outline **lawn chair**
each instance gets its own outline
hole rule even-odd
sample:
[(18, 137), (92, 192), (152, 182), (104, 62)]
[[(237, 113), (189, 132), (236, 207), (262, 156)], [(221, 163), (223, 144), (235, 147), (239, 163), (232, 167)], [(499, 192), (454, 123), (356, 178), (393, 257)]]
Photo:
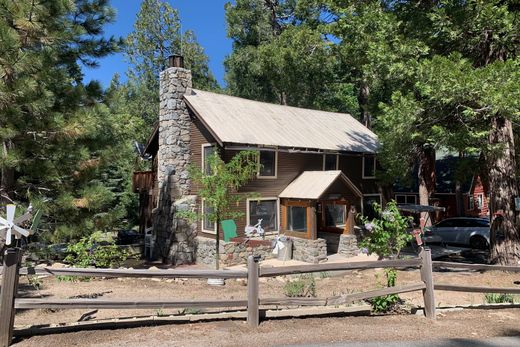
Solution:
[(237, 237), (237, 227), (235, 221), (231, 219), (227, 219), (229, 220), (225, 220), (221, 221), (221, 225), (224, 235), (224, 241), (229, 242), (231, 238)]

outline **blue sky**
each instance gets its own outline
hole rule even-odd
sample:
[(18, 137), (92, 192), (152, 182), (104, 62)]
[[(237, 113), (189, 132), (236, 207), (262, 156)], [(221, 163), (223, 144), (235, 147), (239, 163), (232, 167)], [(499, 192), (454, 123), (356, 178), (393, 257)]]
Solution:
[[(190, 29), (194, 31), (200, 44), (205, 50), (206, 54), (209, 58), (209, 67), (222, 86), (224, 81), (224, 70), (223, 63), (225, 56), (231, 52), (231, 41), (226, 36), (226, 29), (224, 5), (231, 0), (168, 0), (170, 4), (179, 11), (183, 31)], [(121, 36), (125, 37), (133, 30), (133, 26), (141, 1), (137, 0), (111, 0), (110, 2), (117, 12), (116, 22), (105, 27), (105, 36)], [(84, 68), (85, 82), (92, 80), (99, 80), (105, 88), (117, 71), (124, 81), (126, 79), (125, 73), (128, 67), (122, 53), (118, 53), (100, 60), (100, 66), (94, 69)]]

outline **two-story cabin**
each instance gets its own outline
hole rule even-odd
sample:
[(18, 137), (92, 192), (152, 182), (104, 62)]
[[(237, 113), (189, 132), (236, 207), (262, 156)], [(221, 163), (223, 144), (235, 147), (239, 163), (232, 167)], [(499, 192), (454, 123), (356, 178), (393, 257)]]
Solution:
[[(161, 104), (159, 125), (149, 141), (145, 150), (154, 157), (154, 172), (146, 175), (153, 176), (157, 206), (154, 215), (154, 229), (160, 243), (169, 245), (168, 253), (175, 263), (195, 260), (189, 244), (195, 235), (215, 238), (215, 224), (204, 218), (191, 228), (195, 230), (178, 233), (172, 206), (189, 196), (202, 211), (210, 208), (197, 197), (198, 187), (190, 182), (187, 167), (192, 164), (208, 170), (205, 159), (218, 148), (225, 161), (241, 150), (259, 150), (259, 164), (258, 176), (243, 187), (239, 193), (253, 192), (260, 197), (244, 200), (235, 208), (244, 215), (235, 221), (239, 235), (244, 232), (245, 225), (255, 225), (260, 218), (266, 232), (280, 232), (294, 237), (315, 240), (323, 233), (344, 233), (349, 207), (367, 213), (373, 201), (382, 202), (375, 176), (376, 163), (375, 156), (378, 146), (377, 136), (350, 115), (278, 105), (192, 89), (190, 71), (181, 67), (182, 58), (171, 58), (172, 66), (161, 73)], [(149, 194), (145, 186), (140, 188), (144, 195)]]

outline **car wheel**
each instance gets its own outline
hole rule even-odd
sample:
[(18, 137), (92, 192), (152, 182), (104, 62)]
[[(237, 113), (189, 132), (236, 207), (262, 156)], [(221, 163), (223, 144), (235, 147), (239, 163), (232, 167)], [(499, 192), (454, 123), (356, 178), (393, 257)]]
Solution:
[(489, 246), (487, 241), (484, 237), (480, 236), (474, 236), (470, 238), (470, 244), (471, 248), (476, 249), (485, 249), (489, 248)]

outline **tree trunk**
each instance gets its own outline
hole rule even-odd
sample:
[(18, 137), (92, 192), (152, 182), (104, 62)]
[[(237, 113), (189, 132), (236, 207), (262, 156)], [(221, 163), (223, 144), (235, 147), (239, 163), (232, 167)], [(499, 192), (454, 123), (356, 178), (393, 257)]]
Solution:
[[(419, 149), (419, 166), (418, 171), (419, 193), (419, 205), (429, 205), (429, 199), (431, 195), (435, 189), (435, 149), (431, 147), (423, 145)], [(431, 220), (428, 216), (427, 212), (421, 213), (421, 217), (425, 219), (427, 223), (426, 226), (431, 226)]]
[(358, 96), (358, 102), (360, 107), (361, 113), (362, 122), (367, 128), (371, 129), (371, 115), (369, 111), (369, 106), (368, 106), (370, 94), (370, 89), (367, 83), (368, 82), (363, 81), (360, 87), (359, 93)]
[[(457, 217), (461, 217), (465, 216), (465, 206), (463, 197), (462, 186), (460, 179), (456, 179), (455, 185), (456, 203), (456, 207)], [(464, 156), (462, 152), (460, 152), (459, 155), (459, 161), (463, 160)]]
[(518, 196), (518, 189), (516, 175), (516, 165), (513, 130), (511, 121), (503, 117), (496, 115), (491, 120), (491, 126), (488, 143), (491, 148), (488, 157), (490, 196), (490, 203), (493, 214), (491, 217), (491, 234), (490, 232), (491, 250), (490, 259), (492, 263), (497, 263), (503, 265), (518, 265), (520, 258), (520, 240), (518, 229), (520, 222), (519, 212), (515, 210), (514, 198)]
[[(8, 202), (12, 202), (12, 192), (14, 188), (15, 180), (14, 170), (11, 168), (2, 166), (0, 170), (0, 203)], [(9, 148), (12, 146), (6, 141), (2, 142), (1, 154), (2, 162), (7, 157)]]

